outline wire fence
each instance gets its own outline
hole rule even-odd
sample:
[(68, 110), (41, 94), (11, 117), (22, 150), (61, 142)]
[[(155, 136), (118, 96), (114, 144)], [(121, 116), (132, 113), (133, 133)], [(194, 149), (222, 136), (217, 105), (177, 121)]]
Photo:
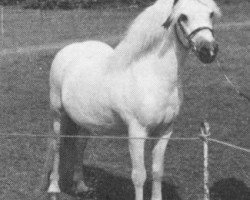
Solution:
[[(202, 142), (203, 149), (203, 153), (199, 152), (203, 154), (203, 198), (200, 193), (199, 199), (207, 200), (214, 199), (216, 195), (216, 193), (212, 187), (212, 198), (210, 198), (210, 192), (209, 185), (211, 185), (209, 181), (210, 179), (209, 174), (209, 164), (210, 156), (209, 152), (211, 148), (211, 144), (210, 143), (218, 144), (231, 149), (235, 151), (240, 151), (242, 155), (243, 154), (245, 153), (249, 154), (250, 153), (250, 149), (242, 147), (226, 142), (211, 138), (210, 128), (208, 123), (204, 122), (201, 126), (201, 134), (198, 135), (198, 137), (194, 137), (186, 138), (182, 137), (164, 138), (165, 139), (169, 139), (178, 142), (182, 141), (184, 142), (188, 142), (197, 141), (200, 143)], [(153, 137), (143, 138), (145, 137), (137, 138), (133, 138), (125, 136), (90, 136), (78, 135), (74, 136), (66, 135), (57, 136), (56, 137), (65, 138), (87, 139), (104, 141), (105, 140), (110, 140), (115, 141), (120, 140), (124, 141), (125, 140), (134, 140), (132, 139), (141, 140), (159, 140), (159, 138)], [(37, 134), (29, 134), (13, 133), (5, 134), (1, 133), (0, 138), (28, 138), (43, 138), (47, 139), (49, 138), (53, 138), (56, 136), (54, 136), (47, 134), (43, 135)], [(99, 167), (103, 165), (103, 163), (97, 163)], [(246, 171), (242, 170), (246, 176), (248, 176)], [(102, 167), (107, 168), (107, 165), (105, 165)], [(246, 193), (247, 196), (250, 193)], [(113, 168), (109, 166), (108, 166), (109, 168)]]
[[(2, 133), (1, 132), (0, 137), (18, 137), (37, 138), (69, 138), (86, 139), (105, 140), (159, 140), (159, 138), (155, 137), (140, 137), (114, 136), (98, 136), (78, 135), (73, 135), (75, 136), (69, 135), (60, 135), (60, 136), (41, 134), (36, 134), (8, 133), (6, 134)], [(242, 152), (250, 153), (250, 149), (245, 148), (232, 144), (215, 139), (211, 138), (207, 138), (208, 141), (220, 144), (225, 146), (230, 147), (234, 149), (244, 151)], [(199, 140), (202, 138), (198, 137), (190, 137), (186, 138), (182, 137), (173, 137), (171, 138), (163, 138), (160, 140), (171, 140), (188, 141)]]

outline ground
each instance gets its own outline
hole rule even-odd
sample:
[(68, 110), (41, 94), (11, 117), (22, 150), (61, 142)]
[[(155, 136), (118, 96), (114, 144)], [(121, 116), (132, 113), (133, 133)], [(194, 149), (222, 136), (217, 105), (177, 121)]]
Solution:
[[(250, 138), (249, 134), (250, 126), (250, 107), (248, 102), (239, 96), (235, 92), (226, 81), (216, 63), (207, 66), (200, 63), (192, 54), (186, 67), (180, 70), (180, 74), (184, 88), (184, 103), (175, 126), (173, 137), (196, 137), (199, 133), (200, 122), (205, 118), (210, 122), (212, 137), (250, 149)], [(0, 132), (6, 134), (10, 133), (31, 134), (47, 134), (51, 131), (48, 92), (48, 76), (51, 62), (56, 52), (55, 48), (49, 51), (33, 52), (22, 54), (13, 54), (1, 55), (0, 91)], [(130, 22), (140, 10), (134, 9), (113, 10), (63, 11), (40, 13), (36, 11), (27, 11), (8, 9), (5, 15), (5, 28), (3, 48), (11, 48), (42, 44), (48, 44), (70, 40), (97, 38), (108, 41), (113, 46), (119, 42), (119, 36), (123, 33)], [(0, 136), (0, 200), (14, 200), (39, 199), (33, 196), (33, 192), (38, 184), (45, 157), (46, 140), (42, 138)], [(83, 198), (90, 200), (133, 199), (133, 189), (130, 177), (130, 161), (126, 141), (107, 141), (91, 140), (87, 148), (84, 169), (87, 183), (95, 189)], [(202, 146), (200, 141), (187, 142), (170, 141), (166, 155), (164, 182), (163, 192), (166, 199), (185, 200), (200, 199), (202, 194)], [(219, 62), (224, 66), (226, 75), (246, 93), (250, 94), (250, 62), (249, 25), (238, 29), (216, 29), (216, 36), (220, 44)], [(220, 182), (226, 185), (232, 182), (231, 176), (237, 181), (242, 181), (250, 189), (250, 170), (249, 154), (219, 145), (211, 143), (209, 146), (210, 150), (209, 168), (210, 172), (210, 186)], [(238, 5), (223, 6), (223, 22), (243, 22), (249, 19), (249, 3), (245, 2)], [(238, 191), (244, 187), (237, 183), (234, 189)], [(151, 186), (148, 180), (146, 194)], [(70, 197), (63, 195), (63, 199), (70, 199)], [(148, 152), (146, 158), (150, 161)], [(243, 196), (241, 200), (247, 200)]]

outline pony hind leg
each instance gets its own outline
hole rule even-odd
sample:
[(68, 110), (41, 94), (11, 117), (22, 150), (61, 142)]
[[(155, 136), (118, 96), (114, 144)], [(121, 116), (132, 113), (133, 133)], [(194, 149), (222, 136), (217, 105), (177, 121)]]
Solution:
[[(60, 177), (60, 187), (63, 193), (67, 193), (71, 195), (78, 195), (82, 193), (86, 192), (90, 189), (86, 185), (83, 180), (83, 159), (84, 151), (86, 147), (87, 143), (87, 138), (62, 137), (60, 144), (60, 163), (59, 167)], [(67, 136), (76, 136), (81, 128), (75, 123), (66, 115), (61, 119), (61, 131), (62, 135)], [(87, 132), (85, 129), (84, 133), (86, 134)]]
[(59, 167), (59, 144), (60, 140), (59, 137), (61, 133), (61, 106), (60, 91), (52, 87), (51, 91), (50, 92), (50, 96), (51, 106), (53, 118), (53, 130), (51, 133), (52, 137), (48, 139), (48, 143), (46, 159), (45, 164), (43, 170), (42, 180), (40, 186), (40, 188), (36, 192), (40, 195), (41, 192), (45, 192), (46, 191), (49, 193), (60, 193), (59, 182), (59, 171), (58, 173)]
[[(58, 111), (54, 111), (53, 116), (53, 134), (54, 138), (50, 139), (48, 151), (47, 156), (47, 160), (45, 166), (44, 181), (43, 186), (45, 189), (47, 184), (47, 192), (51, 195), (54, 200), (57, 193), (63, 192), (72, 195), (79, 191), (87, 191), (86, 186), (83, 181), (82, 169), (83, 153), (87, 142), (84, 138), (80, 141), (76, 138), (66, 136), (76, 136), (80, 128), (80, 127), (73, 122), (69, 117), (65, 111), (62, 110)], [(81, 168), (79, 166), (81, 162)], [(73, 189), (77, 187), (77, 190)]]
[(49, 139), (49, 144), (46, 163), (45, 162), (46, 175), (48, 178), (48, 183), (47, 193), (52, 194), (52, 198), (55, 199), (53, 194), (57, 194), (60, 193), (59, 180), (60, 176), (59, 175), (59, 163), (60, 159), (59, 150), (60, 146), (61, 124), (61, 118), (62, 118), (64, 114), (62, 106), (61, 97), (61, 91), (59, 87), (55, 84), (54, 79), (51, 79), (50, 84), (50, 104), (52, 113), (53, 121), (53, 125), (52, 138)]
[(40, 184), (38, 188), (35, 192), (35, 195), (38, 196), (42, 195), (42, 193), (46, 192), (48, 189), (50, 185), (50, 176), (53, 168), (54, 156), (54, 151), (55, 143), (54, 139), (50, 139), (52, 138), (48, 139), (48, 144), (46, 156), (46, 160), (43, 169), (43, 171)]
[[(87, 186), (84, 181), (83, 172), (83, 159), (85, 148), (86, 148), (88, 139), (86, 138), (78, 138), (76, 144), (76, 149), (77, 151), (75, 155), (77, 155), (76, 160), (74, 166), (74, 170), (73, 181), (74, 183), (73, 190), (76, 195), (80, 195), (82, 193), (87, 192), (92, 189)], [(89, 132), (86, 130), (84, 130), (85, 135), (87, 133)]]
[(53, 134), (54, 138), (50, 139), (49, 148), (50, 151), (51, 149), (51, 155), (50, 153), (49, 157), (53, 157), (48, 160), (52, 163), (48, 163), (48, 164), (51, 168), (49, 172), (48, 170), (47, 173), (49, 173), (49, 181), (50, 181), (48, 189), (48, 193), (51, 194), (57, 194), (61, 192), (59, 185), (59, 177), (60, 179), (59, 170), (60, 155), (59, 152), (60, 146), (61, 126), (61, 120), (62, 114), (58, 109), (57, 113), (56, 110), (53, 114)]

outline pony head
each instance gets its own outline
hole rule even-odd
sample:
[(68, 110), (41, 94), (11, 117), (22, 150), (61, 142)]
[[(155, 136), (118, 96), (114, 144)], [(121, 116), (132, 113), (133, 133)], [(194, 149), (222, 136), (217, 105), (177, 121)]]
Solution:
[(209, 63), (213, 62), (218, 52), (218, 44), (215, 40), (213, 30), (213, 22), (220, 17), (221, 14), (219, 8), (213, 0), (174, 0), (173, 5), (172, 11), (170, 15), (164, 23), (163, 26), (167, 29), (172, 27), (175, 32), (176, 36), (179, 41), (185, 48), (192, 49), (200, 60), (204, 63)]

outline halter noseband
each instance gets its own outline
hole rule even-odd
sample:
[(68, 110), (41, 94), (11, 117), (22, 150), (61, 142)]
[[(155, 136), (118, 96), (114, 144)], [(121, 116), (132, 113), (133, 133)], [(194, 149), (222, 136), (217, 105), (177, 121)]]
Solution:
[[(194, 30), (189, 34), (187, 34), (186, 30), (185, 30), (180, 21), (181, 20), (178, 20), (178, 24), (177, 23), (175, 27), (176, 33), (176, 35), (179, 41), (184, 47), (188, 49), (191, 48), (192, 48), (195, 52), (196, 48), (193, 41), (192, 40), (193, 37), (199, 32), (203, 30), (207, 29), (211, 32), (214, 37), (214, 30), (209, 27), (203, 26), (205, 27), (200, 27)], [(188, 42), (188, 46), (187, 47), (179, 37), (177, 29), (177, 25), (179, 25), (180, 28), (185, 38)]]

